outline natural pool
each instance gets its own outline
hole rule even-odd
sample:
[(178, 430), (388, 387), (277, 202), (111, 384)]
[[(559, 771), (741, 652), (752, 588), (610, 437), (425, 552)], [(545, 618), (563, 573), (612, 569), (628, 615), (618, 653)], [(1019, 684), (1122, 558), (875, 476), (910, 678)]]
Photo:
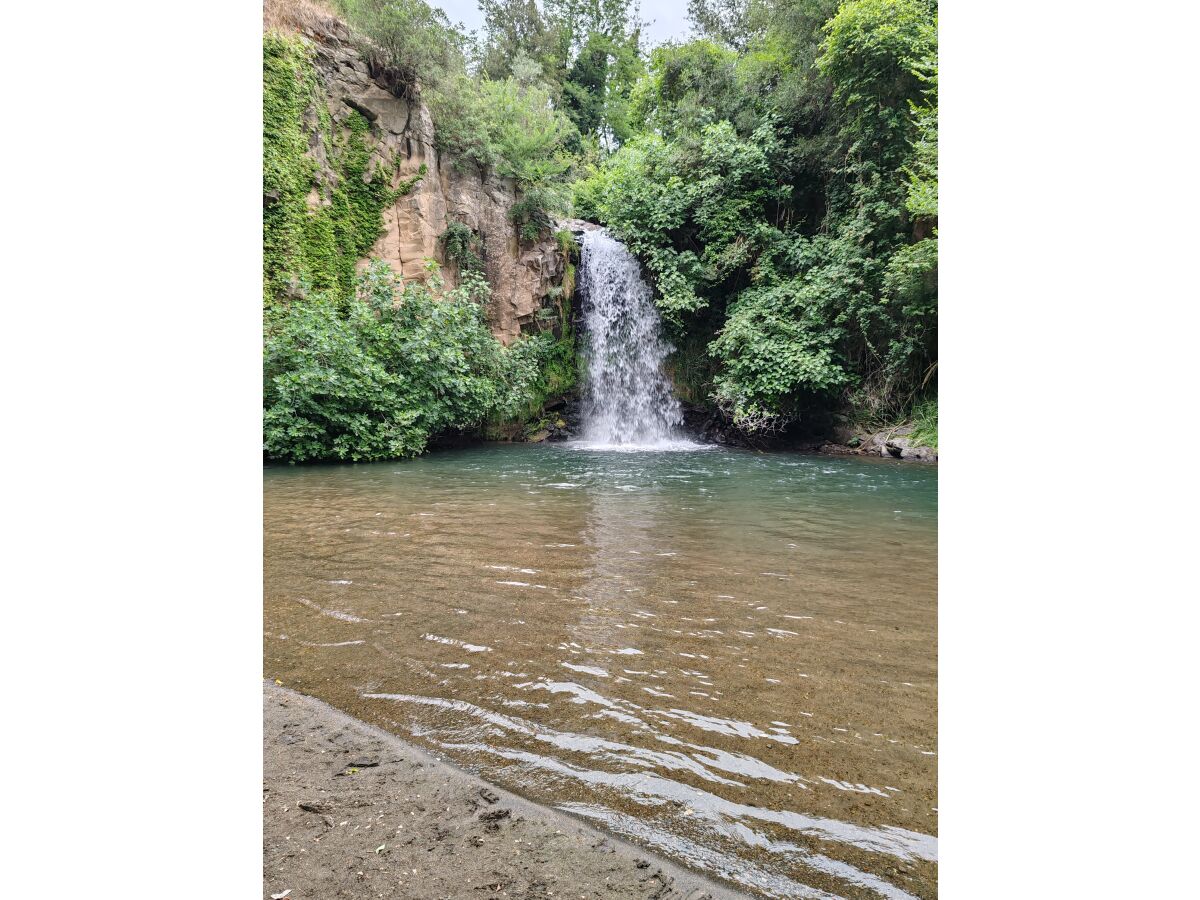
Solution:
[(936, 896), (936, 563), (937, 469), (909, 463), (709, 449), (621, 453), (567, 445), (496, 445), (437, 453), (413, 461), (352, 466), (270, 467), (265, 472), (265, 674), (417, 742), (529, 798), (565, 809), (758, 895), (802, 897)]

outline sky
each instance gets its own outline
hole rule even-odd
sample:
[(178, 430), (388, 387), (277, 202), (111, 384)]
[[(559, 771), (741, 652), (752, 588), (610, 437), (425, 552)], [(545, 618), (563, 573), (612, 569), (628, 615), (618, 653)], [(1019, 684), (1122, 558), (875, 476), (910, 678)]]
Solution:
[[(687, 20), (685, 0), (640, 0), (641, 17), (650, 23), (645, 32), (648, 45), (656, 45), (673, 38), (684, 38), (690, 27)], [(431, 6), (442, 8), (451, 21), (462, 23), (467, 31), (482, 29), (483, 19), (475, 0), (427, 0)]]

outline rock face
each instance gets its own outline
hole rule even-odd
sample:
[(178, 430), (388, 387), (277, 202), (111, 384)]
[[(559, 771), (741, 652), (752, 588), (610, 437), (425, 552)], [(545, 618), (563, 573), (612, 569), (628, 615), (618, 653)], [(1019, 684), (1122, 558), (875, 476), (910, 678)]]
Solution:
[[(519, 198), (514, 181), (480, 173), (474, 165), (459, 166), (436, 150), (432, 117), (424, 104), (396, 96), (371, 75), (370, 67), (349, 42), (349, 34), (341, 23), (304, 32), (316, 47), (316, 70), (324, 86), (329, 112), (336, 127), (355, 110), (372, 124), (368, 140), (374, 154), (368, 176), (383, 166), (395, 166), (392, 187), (397, 187), (425, 172), (412, 189), (384, 211), (384, 231), (369, 255), (383, 259), (406, 280), (426, 278), (426, 259), (439, 262), (448, 287), (457, 285), (458, 274), (453, 265), (447, 266), (440, 238), (452, 221), (462, 223), (480, 236), (487, 277), (493, 291), (487, 315), (492, 333), (508, 346), (523, 332), (537, 330), (535, 319), (541, 309), (554, 307), (547, 299), (552, 289), (561, 285), (567, 262), (552, 236), (533, 243), (521, 242), (509, 214)], [(321, 164), (323, 153), (319, 139), (311, 143), (310, 154)], [(313, 196), (309, 202), (320, 203), (320, 196)]]

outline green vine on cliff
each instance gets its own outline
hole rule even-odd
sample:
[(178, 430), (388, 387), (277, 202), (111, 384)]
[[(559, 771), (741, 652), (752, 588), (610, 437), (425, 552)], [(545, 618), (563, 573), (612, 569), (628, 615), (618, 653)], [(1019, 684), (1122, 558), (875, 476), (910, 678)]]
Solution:
[[(351, 111), (336, 129), (320, 88), (310, 43), (299, 37), (268, 32), (263, 38), (264, 134), (264, 293), (268, 300), (285, 300), (314, 290), (328, 292), (345, 302), (353, 295), (357, 260), (365, 256), (383, 232), (383, 211), (415, 186), (427, 171), (423, 165), (416, 175), (392, 187), (397, 166), (376, 156), (368, 141), (372, 126), (358, 111)], [(323, 147), (330, 171), (324, 173), (309, 149), (314, 134)]]
[(306, 274), (302, 264), (305, 242), (306, 198), (317, 169), (315, 160), (307, 155), (308, 144), (303, 127), (303, 118), (316, 93), (316, 80), (307, 48), (299, 39), (268, 32), (263, 39), (263, 216), (264, 294), (267, 298), (286, 296)]

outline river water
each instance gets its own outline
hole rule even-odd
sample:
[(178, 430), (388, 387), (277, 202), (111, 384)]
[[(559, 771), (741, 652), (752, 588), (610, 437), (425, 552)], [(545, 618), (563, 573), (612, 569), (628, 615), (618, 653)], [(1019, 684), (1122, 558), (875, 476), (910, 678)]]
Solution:
[(518, 793), (573, 813), (758, 895), (786, 897), (931, 897), (936, 895), (936, 468), (898, 462), (707, 449), (655, 452), (599, 451), (568, 445), (493, 445), (437, 453), (408, 462), (329, 467), (269, 467), (265, 473), (265, 675), (380, 725)]

